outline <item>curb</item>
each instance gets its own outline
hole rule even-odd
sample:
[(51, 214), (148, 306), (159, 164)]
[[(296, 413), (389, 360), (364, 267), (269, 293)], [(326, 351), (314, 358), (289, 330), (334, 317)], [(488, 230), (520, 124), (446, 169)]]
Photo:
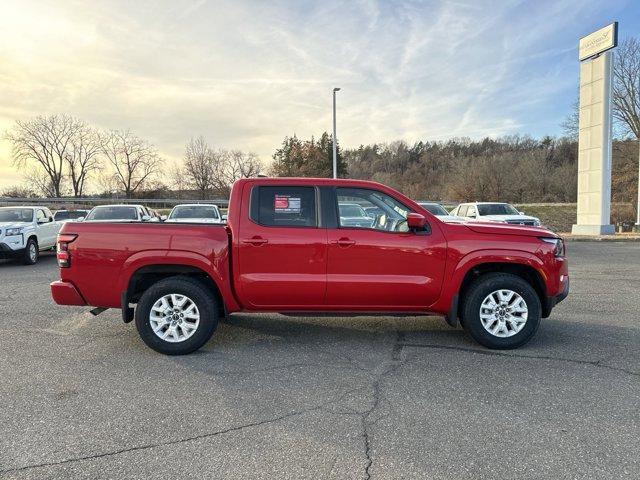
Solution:
[(633, 242), (640, 242), (640, 235), (618, 235), (596, 236), (575, 236), (568, 234), (567, 235), (559, 234), (565, 242)]

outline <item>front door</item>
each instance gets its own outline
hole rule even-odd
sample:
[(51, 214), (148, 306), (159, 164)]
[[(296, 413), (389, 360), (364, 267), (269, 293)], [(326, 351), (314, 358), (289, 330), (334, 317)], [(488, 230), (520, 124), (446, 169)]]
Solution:
[(356, 222), (351, 216), (338, 215), (338, 228), (328, 229), (327, 304), (332, 309), (355, 309), (381, 311), (404, 310), (420, 310), (432, 304), (439, 298), (445, 266), (446, 245), (440, 230), (435, 226), (420, 232), (409, 231), (405, 219), (410, 209), (391, 196), (377, 190), (353, 188), (336, 188), (337, 212), (350, 210), (340, 206), (359, 204), (365, 212), (370, 212), (367, 219), (363, 218)]
[(241, 296), (249, 308), (281, 310), (304, 310), (322, 307), (326, 286), (327, 232), (325, 228), (319, 228), (317, 189), (312, 186), (264, 185), (259, 186), (247, 186), (251, 191), (243, 192), (243, 204), (249, 203), (249, 215), (241, 215), (238, 244), (239, 285)]

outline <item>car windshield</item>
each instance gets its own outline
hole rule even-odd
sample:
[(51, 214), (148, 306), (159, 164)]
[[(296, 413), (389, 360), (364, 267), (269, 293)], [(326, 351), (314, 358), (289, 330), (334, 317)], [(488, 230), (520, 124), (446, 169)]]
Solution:
[(340, 217), (365, 217), (367, 216), (363, 208), (358, 205), (354, 204), (339, 204)]
[(218, 209), (213, 206), (197, 205), (199, 206), (176, 206), (171, 212), (168, 218), (173, 219), (188, 219), (192, 218), (219, 219)]
[(95, 208), (87, 215), (87, 220), (138, 220), (136, 207), (120, 206), (104, 206)]
[(54, 214), (54, 218), (56, 221), (72, 219), (77, 219), (86, 215), (86, 211), (58, 211)]
[(25, 208), (0, 208), (0, 222), (33, 222), (33, 209)]
[(426, 210), (431, 213), (435, 215), (449, 215), (449, 214), (440, 204), (434, 203), (420, 203), (421, 206)]
[(519, 213), (514, 207), (508, 204), (479, 204), (477, 205), (480, 216), (493, 215), (518, 215)]

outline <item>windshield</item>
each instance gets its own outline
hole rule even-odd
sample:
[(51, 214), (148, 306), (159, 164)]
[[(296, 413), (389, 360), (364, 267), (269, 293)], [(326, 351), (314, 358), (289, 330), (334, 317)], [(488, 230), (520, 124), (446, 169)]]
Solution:
[(426, 210), (431, 213), (435, 215), (449, 215), (449, 214), (440, 204), (432, 203), (420, 203), (421, 206)]
[(23, 208), (0, 208), (0, 222), (33, 222), (33, 209)]
[(479, 204), (477, 205), (480, 216), (493, 215), (519, 215), (519, 212), (512, 206), (508, 204)]
[(118, 206), (104, 206), (95, 208), (87, 215), (87, 220), (138, 220), (137, 215), (136, 207)]
[(220, 219), (217, 208), (214, 206), (199, 205), (197, 206), (176, 206), (171, 212), (168, 218), (173, 219), (188, 219), (193, 218)]
[(54, 218), (56, 221), (73, 219), (77, 219), (86, 215), (86, 211), (58, 211), (54, 214)]
[(339, 204), (339, 211), (341, 217), (365, 217), (367, 216), (363, 208), (358, 205), (354, 204)]

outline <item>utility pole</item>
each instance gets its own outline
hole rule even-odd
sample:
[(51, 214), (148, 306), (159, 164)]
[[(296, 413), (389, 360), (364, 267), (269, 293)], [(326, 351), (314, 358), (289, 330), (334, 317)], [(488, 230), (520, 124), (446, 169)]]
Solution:
[(336, 93), (341, 88), (337, 87), (333, 89), (333, 178), (336, 179), (337, 177), (337, 147), (336, 126)]

